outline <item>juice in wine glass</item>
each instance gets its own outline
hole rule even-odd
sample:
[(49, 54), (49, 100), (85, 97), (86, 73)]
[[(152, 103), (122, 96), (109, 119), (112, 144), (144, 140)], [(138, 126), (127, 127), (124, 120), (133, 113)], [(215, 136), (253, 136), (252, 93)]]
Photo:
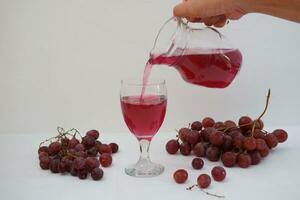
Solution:
[(137, 138), (139, 140), (145, 139), (150, 141), (157, 132), (162, 124), (165, 116), (166, 110), (167, 100), (166, 96), (162, 95), (144, 95), (142, 96), (125, 96), (121, 98), (121, 106), (123, 114), (124, 119), (127, 125), (130, 130)]

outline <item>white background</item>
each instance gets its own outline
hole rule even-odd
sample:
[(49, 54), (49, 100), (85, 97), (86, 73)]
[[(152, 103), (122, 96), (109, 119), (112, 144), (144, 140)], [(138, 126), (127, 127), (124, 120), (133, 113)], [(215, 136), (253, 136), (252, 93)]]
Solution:
[[(39, 133), (55, 131), (56, 126), (73, 127), (83, 130), (96, 128), (103, 132), (123, 131), (128, 132), (122, 118), (119, 102), (119, 88), (121, 79), (130, 76), (142, 76), (143, 69), (156, 34), (162, 23), (172, 15), (172, 9), (177, 1), (141, 0), (112, 1), (96, 0), (26, 0), (0, 0), (0, 133)], [(272, 89), (271, 103), (265, 119), (266, 126), (280, 127), (300, 125), (300, 95), (299, 87), (300, 57), (300, 24), (258, 14), (250, 14), (220, 30), (240, 48), (244, 57), (243, 67), (235, 81), (227, 88), (223, 90), (208, 89), (191, 85), (184, 82), (176, 71), (167, 67), (155, 67), (151, 76), (167, 79), (169, 104), (162, 131), (171, 131), (208, 115), (220, 120), (231, 118), (236, 120), (240, 116), (245, 114), (255, 117), (262, 111), (268, 87)]]

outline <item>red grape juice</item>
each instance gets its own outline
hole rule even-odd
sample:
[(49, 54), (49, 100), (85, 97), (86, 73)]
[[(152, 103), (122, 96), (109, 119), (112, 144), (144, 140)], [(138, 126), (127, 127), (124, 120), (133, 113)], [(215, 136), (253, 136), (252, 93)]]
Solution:
[(126, 96), (121, 98), (121, 106), (124, 119), (128, 127), (132, 133), (136, 136), (138, 140), (144, 139), (149, 140), (156, 134), (163, 122), (165, 116), (166, 110), (167, 100), (166, 96), (154, 95), (144, 95), (143, 97), (139, 96)]
[(242, 63), (242, 55), (238, 49), (191, 49), (183, 51), (182, 49), (177, 49), (173, 55), (169, 56), (164, 55), (152, 56), (147, 63), (146, 68), (148, 67), (149, 69), (144, 69), (148, 74), (144, 73), (144, 77), (143, 82), (147, 81), (147, 77), (151, 68), (151, 65), (160, 64), (166, 64), (173, 67), (178, 70), (184, 80), (190, 83), (207, 87), (216, 88), (224, 88), (228, 86), (232, 81), (235, 77), (239, 71), (240, 67)]

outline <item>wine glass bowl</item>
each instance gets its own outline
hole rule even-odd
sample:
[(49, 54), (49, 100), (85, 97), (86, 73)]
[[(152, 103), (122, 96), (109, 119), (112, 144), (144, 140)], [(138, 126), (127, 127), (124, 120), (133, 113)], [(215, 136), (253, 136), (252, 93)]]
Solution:
[(149, 153), (149, 149), (150, 143), (153, 137), (158, 131), (162, 124), (165, 116), (167, 103), (167, 93), (165, 81), (158, 81), (150, 82), (143, 84), (137, 81), (133, 81), (123, 80), (121, 83), (121, 90), (120, 99), (122, 112), (124, 120), (131, 133), (136, 137), (139, 142), (141, 154), (139, 159), (137, 163), (125, 169), (126, 174), (137, 177), (151, 177), (156, 176), (162, 173), (164, 169), (162, 165), (154, 163), (150, 160)]

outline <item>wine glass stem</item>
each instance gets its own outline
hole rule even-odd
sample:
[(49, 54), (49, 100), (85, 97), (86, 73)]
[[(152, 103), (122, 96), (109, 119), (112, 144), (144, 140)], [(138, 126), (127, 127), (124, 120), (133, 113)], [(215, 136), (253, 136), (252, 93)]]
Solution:
[(150, 142), (150, 141), (143, 139), (139, 141), (140, 149), (140, 160), (150, 160), (149, 154)]

